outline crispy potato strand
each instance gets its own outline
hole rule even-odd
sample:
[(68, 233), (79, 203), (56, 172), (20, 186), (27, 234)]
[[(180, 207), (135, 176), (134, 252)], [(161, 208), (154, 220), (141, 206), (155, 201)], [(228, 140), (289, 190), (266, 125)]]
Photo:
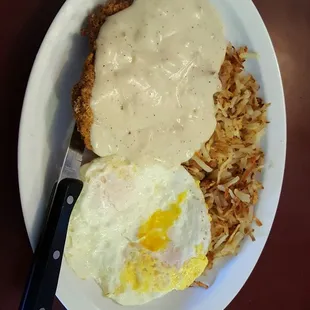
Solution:
[[(219, 75), (222, 85), (222, 90), (214, 96), (217, 122), (216, 130), (210, 140), (203, 145), (200, 151), (195, 154), (195, 158), (183, 164), (188, 171), (197, 179), (201, 181), (200, 185), (205, 197), (212, 219), (211, 226), (212, 240), (208, 254), (209, 262), (208, 269), (212, 268), (214, 260), (220, 257), (237, 254), (241, 242), (247, 234), (254, 242), (252, 221), (259, 226), (263, 224), (254, 215), (254, 206), (258, 200), (258, 193), (263, 187), (256, 177), (263, 167), (264, 161), (264, 153), (259, 147), (259, 143), (267, 123), (266, 113), (268, 105), (258, 95), (259, 87), (253, 76), (244, 72), (244, 63), (248, 54), (248, 47), (235, 48), (229, 44)], [(200, 159), (211, 169), (207, 170), (199, 165)]]

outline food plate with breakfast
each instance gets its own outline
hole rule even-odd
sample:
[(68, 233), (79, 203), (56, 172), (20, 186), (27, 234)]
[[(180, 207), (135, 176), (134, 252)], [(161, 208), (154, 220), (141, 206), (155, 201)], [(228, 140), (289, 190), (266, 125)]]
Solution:
[(278, 205), (284, 170), (286, 146), (286, 122), (283, 89), (277, 60), (269, 35), (257, 10), (251, 0), (147, 0), (122, 0), (98, 1), (67, 0), (53, 22), (40, 48), (28, 83), (21, 121), (18, 159), (20, 192), (25, 222), (32, 248), (36, 246), (49, 194), (59, 174), (72, 129), (75, 124), (87, 149), (80, 175), (84, 186), (71, 214), (57, 291), (57, 296), (68, 309), (121, 309), (129, 305), (146, 310), (171, 308), (185, 310), (224, 309), (241, 289), (255, 265), (269, 235)]

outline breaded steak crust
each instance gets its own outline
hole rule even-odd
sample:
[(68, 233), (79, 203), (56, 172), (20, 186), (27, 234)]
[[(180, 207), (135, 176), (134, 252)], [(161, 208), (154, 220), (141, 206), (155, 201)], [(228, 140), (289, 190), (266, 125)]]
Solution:
[(84, 66), (80, 80), (72, 89), (72, 103), (74, 115), (78, 129), (84, 140), (85, 146), (92, 151), (91, 138), (91, 127), (93, 123), (93, 113), (90, 105), (91, 101), (92, 91), (94, 85), (95, 77), (96, 42), (99, 32), (107, 17), (117, 13), (118, 12), (129, 7), (133, 2), (133, 0), (110, 0), (104, 5), (99, 5), (88, 18), (86, 28), (82, 30), (82, 34), (89, 38), (90, 52), (84, 64)]

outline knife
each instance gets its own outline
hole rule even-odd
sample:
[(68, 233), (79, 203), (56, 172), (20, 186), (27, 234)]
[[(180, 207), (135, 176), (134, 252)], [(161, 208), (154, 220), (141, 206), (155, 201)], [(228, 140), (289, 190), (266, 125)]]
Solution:
[(21, 310), (51, 310), (57, 286), (66, 237), (67, 230), (71, 212), (82, 190), (83, 184), (79, 179), (79, 172), (85, 147), (79, 132), (75, 125), (70, 141), (58, 180), (55, 184), (50, 197), (50, 201), (47, 210), (47, 215), (45, 224), (41, 234), (39, 242), (35, 252), (31, 269), (29, 276), (19, 308)]

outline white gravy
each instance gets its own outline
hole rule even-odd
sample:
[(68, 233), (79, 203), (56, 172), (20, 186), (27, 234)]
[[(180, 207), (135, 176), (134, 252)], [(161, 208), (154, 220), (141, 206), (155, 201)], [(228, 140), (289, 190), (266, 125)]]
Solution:
[(213, 96), (220, 86), (218, 74), (225, 55), (226, 45), (222, 24), (213, 7), (205, 0), (135, 0), (132, 6), (108, 18), (101, 30), (97, 39), (97, 48), (95, 66), (95, 81), (92, 93), (91, 105), (94, 116), (94, 121), (91, 131), (91, 141), (94, 152), (101, 156), (116, 154), (126, 157), (134, 162), (157, 160), (172, 165), (177, 165), (189, 159), (213, 133), (216, 125)]

